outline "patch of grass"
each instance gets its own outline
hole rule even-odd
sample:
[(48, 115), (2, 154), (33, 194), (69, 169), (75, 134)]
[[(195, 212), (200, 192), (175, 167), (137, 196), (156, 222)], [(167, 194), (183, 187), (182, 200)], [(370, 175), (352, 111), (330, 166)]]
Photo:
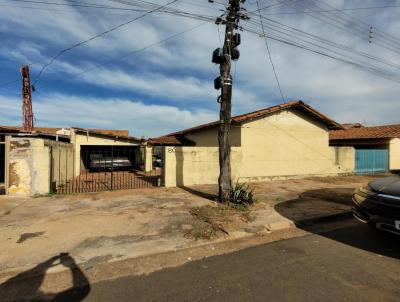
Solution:
[(201, 207), (199, 208), (193, 208), (190, 210), (190, 214), (199, 221), (204, 222), (203, 227), (199, 230), (193, 229), (192, 232), (199, 233), (192, 237), (197, 238), (211, 239), (212, 237), (216, 237), (218, 233), (222, 233), (226, 235), (230, 235), (225, 229), (223, 225), (223, 218), (226, 217), (226, 210), (219, 207), (215, 208), (211, 207)]
[(194, 228), (186, 232), (184, 236), (187, 238), (192, 238), (196, 240), (201, 239), (209, 240), (217, 237), (221, 235), (228, 236), (229, 232), (227, 231), (228, 227), (233, 227), (238, 224), (247, 223), (253, 220), (247, 207), (232, 207), (231, 205), (223, 204), (216, 206), (209, 206), (192, 208), (189, 212), (195, 220), (192, 225)]
[(50, 192), (46, 194), (36, 194), (31, 197), (35, 198), (49, 197), (53, 197), (57, 194)]

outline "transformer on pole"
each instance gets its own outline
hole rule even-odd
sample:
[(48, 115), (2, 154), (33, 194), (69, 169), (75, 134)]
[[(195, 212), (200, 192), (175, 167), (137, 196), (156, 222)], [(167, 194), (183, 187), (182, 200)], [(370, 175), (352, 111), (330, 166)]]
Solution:
[(34, 130), (34, 119), (32, 105), (32, 100), (30, 80), (29, 70), (29, 66), (25, 65), (21, 67), (22, 85), (22, 101), (23, 123), (23, 131), (30, 132)]

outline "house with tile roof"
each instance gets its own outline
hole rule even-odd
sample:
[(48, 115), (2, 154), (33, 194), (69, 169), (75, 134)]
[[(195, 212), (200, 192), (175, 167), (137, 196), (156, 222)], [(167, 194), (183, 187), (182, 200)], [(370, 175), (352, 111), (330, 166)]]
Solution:
[(400, 171), (400, 124), (396, 124), (394, 125), (389, 125), (369, 127), (362, 126), (350, 127), (346, 129), (330, 131), (330, 146), (349, 146), (355, 148), (355, 173), (368, 173), (394, 171)]
[[(329, 147), (329, 130), (344, 130), (343, 126), (318, 111), (302, 101), (293, 101), (283, 104), (232, 117), (230, 134), (232, 173), (234, 181), (258, 181), (313, 176), (325, 176), (352, 173), (354, 169), (354, 147)], [(215, 121), (148, 140), (152, 145), (164, 147), (164, 170), (165, 186), (182, 186), (200, 184), (212, 184), (217, 183), (219, 172), (218, 147), (218, 129), (219, 121)]]
[(151, 148), (146, 148), (146, 143), (144, 139), (130, 136), (128, 130), (68, 128), (50, 128), (36, 127), (34, 131), (26, 132), (21, 127), (5, 126), (0, 126), (0, 194), (11, 194), (36, 195), (52, 193), (72, 193), (91, 192), (115, 189), (122, 189), (151, 186), (157, 183), (157, 179), (146, 177), (149, 171), (153, 173)]

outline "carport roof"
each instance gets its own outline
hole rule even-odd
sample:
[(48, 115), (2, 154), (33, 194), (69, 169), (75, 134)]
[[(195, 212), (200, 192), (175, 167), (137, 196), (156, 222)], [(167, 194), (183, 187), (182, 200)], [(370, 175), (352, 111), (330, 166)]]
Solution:
[[(287, 110), (297, 110), (303, 112), (314, 119), (319, 121), (326, 125), (330, 130), (337, 129), (345, 129), (342, 125), (329, 118), (312, 107), (300, 100), (297, 100), (266, 108), (252, 112), (232, 117), (231, 122), (233, 124), (240, 124), (251, 120), (269, 115), (280, 111)], [(210, 123), (204, 124), (177, 132), (171, 133), (161, 137), (151, 139), (148, 141), (157, 144), (164, 144), (181, 145), (184, 143), (181, 142), (182, 136), (189, 133), (203, 130), (214, 127), (219, 125), (219, 121), (215, 121)]]
[(120, 139), (137, 142), (139, 143), (144, 141), (144, 139), (126, 135), (117, 135), (112, 133), (108, 133), (104, 131), (100, 130), (87, 129), (81, 128), (73, 127), (70, 129), (74, 129), (76, 133), (81, 133), (85, 134), (94, 135), (116, 139)]
[(330, 141), (341, 140), (345, 140), (368, 139), (383, 139), (400, 138), (400, 124), (396, 124), (394, 125), (377, 126), (371, 127), (366, 127), (352, 128), (345, 130), (340, 130), (330, 131)]
[[(88, 129), (73, 127), (67, 129), (74, 129), (76, 133), (80, 133), (99, 136), (108, 138), (125, 140), (127, 141), (140, 143), (144, 141), (144, 139), (139, 138), (128, 135), (128, 130), (115, 130), (93, 129)], [(0, 126), (0, 133), (6, 133), (24, 135), (36, 136), (59, 137), (69, 138), (69, 135), (65, 135), (57, 134), (57, 131), (63, 128), (55, 128), (35, 127), (34, 132), (27, 132), (23, 131), (22, 127), (12, 126)]]
[[(94, 132), (96, 132), (108, 135), (119, 136), (129, 136), (129, 130), (111, 129), (100, 129), (90, 128), (86, 130), (88, 130)], [(61, 127), (35, 127), (34, 131), (37, 132), (45, 133), (50, 134), (56, 134), (58, 131), (64, 129)], [(23, 127), (15, 126), (6, 126), (2, 125), (4, 126), (0, 126), (0, 130), (4, 131), (15, 132), (24, 132), (22, 128)], [(76, 127), (76, 129), (81, 129), (83, 128)], [(68, 130), (70, 128), (63, 128)]]

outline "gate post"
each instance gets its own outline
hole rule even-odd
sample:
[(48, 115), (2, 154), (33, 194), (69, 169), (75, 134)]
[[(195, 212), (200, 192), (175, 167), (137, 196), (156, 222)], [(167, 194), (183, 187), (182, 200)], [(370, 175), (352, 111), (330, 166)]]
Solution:
[(175, 147), (173, 147), (163, 146), (163, 183), (165, 187), (176, 187), (177, 183), (176, 178), (176, 160)]
[(113, 190), (114, 186), (114, 182), (113, 175), (114, 177), (113, 170), (114, 166), (113, 165), (114, 152), (113, 151), (113, 146), (111, 146), (111, 183), (110, 190)]
[(153, 150), (152, 146), (146, 146), (148, 145), (144, 146), (144, 172), (151, 172), (153, 169), (153, 160), (152, 158), (153, 154)]

